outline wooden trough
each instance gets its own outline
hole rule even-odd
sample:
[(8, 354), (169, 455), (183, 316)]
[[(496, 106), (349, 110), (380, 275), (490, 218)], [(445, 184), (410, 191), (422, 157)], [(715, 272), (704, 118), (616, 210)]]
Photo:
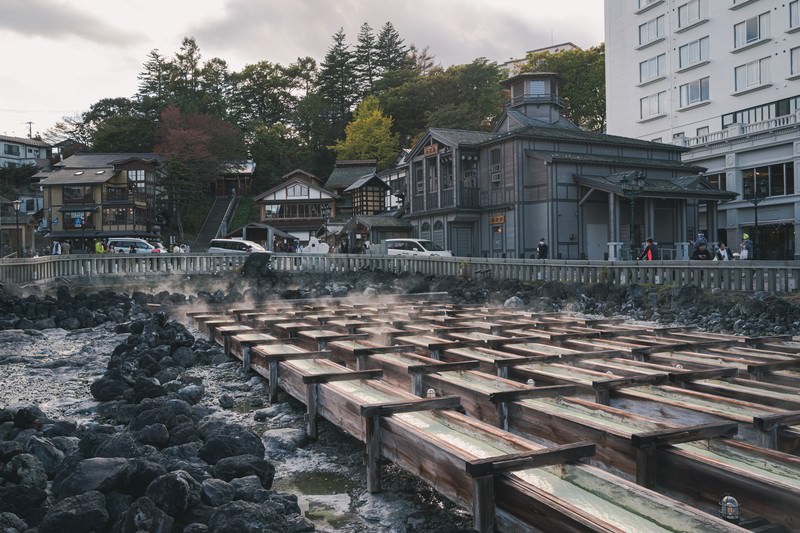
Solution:
[[(643, 485), (682, 494), (705, 509), (719, 498), (718, 487), (744, 495), (747, 512), (761, 514), (794, 529), (799, 520), (790, 502), (798, 496), (796, 457), (727, 439), (738, 427), (724, 421), (677, 425), (589, 401), (598, 389), (606, 392), (595, 399), (655, 403), (674, 410), (696, 409), (705, 416), (733, 407), (730, 419), (753, 424), (765, 444), (792, 445), (800, 413), (786, 409), (795, 405), (791, 391), (769, 379), (779, 371), (789, 381), (799, 344), (790, 339), (754, 339), (748, 342), (721, 336), (692, 343), (692, 333), (681, 328), (640, 328), (606, 320), (579, 320), (569, 315), (520, 313), (446, 304), (377, 306), (328, 305), (287, 309), (284, 302), (280, 313), (264, 306), (256, 310), (192, 315), (199, 328), (270, 382), (270, 399), (275, 400), (279, 387), (308, 406), (307, 433), (315, 437), (317, 417), (323, 416), (367, 445), (369, 490), (380, 490), (380, 458), (387, 459), (420, 476), (449, 498), (473, 511), (476, 528), (483, 532), (529, 524), (543, 530), (576, 531), (733, 531), (741, 529), (646, 489)], [(659, 358), (694, 346), (698, 351), (747, 349), (747, 363), (762, 381), (742, 380), (698, 362), (680, 372)], [(591, 452), (597, 454), (596, 460), (638, 479), (639, 485), (578, 461)], [(760, 399), (769, 398), (774, 406), (736, 400), (737, 389)], [(703, 472), (703, 481), (686, 486), (686, 473)], [(532, 387), (508, 377), (562, 386)], [(436, 398), (421, 399), (432, 388)], [(577, 391), (581, 399), (562, 396)], [(715, 408), (698, 401), (705, 397)]]

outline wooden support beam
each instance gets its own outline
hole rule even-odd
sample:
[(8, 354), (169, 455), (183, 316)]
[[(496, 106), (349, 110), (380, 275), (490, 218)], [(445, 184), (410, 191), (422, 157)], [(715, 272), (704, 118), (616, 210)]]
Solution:
[(382, 491), (381, 474), (381, 460), (382, 456), (381, 451), (381, 415), (365, 416), (366, 459), (367, 473), (367, 488), (370, 493), (376, 493)]
[(758, 375), (779, 370), (792, 369), (796, 369), (800, 368), (800, 358), (787, 360), (765, 363), (747, 364), (747, 373)]
[(649, 355), (662, 352), (669, 352), (691, 350), (699, 348), (717, 347), (737, 344), (737, 340), (727, 339), (719, 340), (707, 340), (689, 341), (672, 343), (668, 343), (651, 346), (631, 348), (631, 352), (635, 359), (639, 359), (644, 360)]
[(464, 361), (418, 365), (409, 365), (407, 368), (407, 372), (412, 375), (419, 374), (429, 374), (441, 372), (454, 371), (474, 370), (480, 368), (480, 361), (474, 360), (467, 360), (469, 361)]
[(778, 435), (778, 431), (781, 426), (787, 426), (800, 424), (800, 411), (786, 411), (788, 412), (753, 417), (753, 422), (758, 435), (758, 444), (766, 448), (773, 449), (777, 449)]
[[(251, 349), (261, 357), (268, 361), (283, 361), (302, 360), (328, 358), (332, 355), (330, 351), (326, 350), (316, 351), (292, 352), (270, 353), (263, 350), (259, 350), (258, 344)], [(285, 344), (285, 339), (282, 340)]]
[(472, 514), (473, 514), (473, 530), (480, 532), (494, 532), (496, 529), (496, 519), (494, 485), (494, 475), (485, 475), (472, 477), (473, 487)]
[(327, 373), (315, 374), (306, 375), (302, 376), (302, 382), (306, 384), (313, 384), (326, 383), (340, 381), (350, 381), (368, 379), (377, 379), (382, 377), (383, 371), (378, 368), (373, 370), (351, 371)]
[(425, 399), (403, 402), (391, 402), (376, 404), (365, 405), (361, 406), (361, 415), (365, 417), (380, 416), (390, 416), (394, 414), (432, 410), (449, 409), (453, 410), (461, 408), (461, 399), (457, 396), (444, 396), (430, 399)]
[(306, 403), (307, 411), (305, 417), (306, 429), (306, 433), (309, 438), (313, 440), (317, 439), (317, 424), (319, 392), (319, 383), (313, 382), (307, 384), (306, 391), (307, 399)]
[(595, 393), (595, 402), (604, 405), (609, 405), (611, 391), (619, 388), (661, 384), (667, 382), (668, 378), (667, 374), (660, 373), (656, 374), (647, 374), (618, 378), (591, 382)]
[(539, 467), (568, 462), (574, 462), (586, 457), (593, 456), (596, 450), (596, 444), (588, 442), (579, 442), (551, 447), (545, 449), (467, 461), (465, 465), (466, 472), (473, 477), (478, 477)]
[(658, 469), (657, 452), (658, 446), (716, 438), (730, 438), (738, 432), (738, 424), (734, 423), (708, 424), (687, 427), (671, 428), (639, 433), (631, 435), (631, 443), (636, 449), (636, 483), (651, 489), (656, 487), (658, 476)]
[(672, 372), (669, 373), (669, 381), (675, 383), (708, 379), (712, 379), (736, 377), (738, 374), (738, 368), (732, 367), (724, 367), (722, 368), (718, 368), (703, 370)]

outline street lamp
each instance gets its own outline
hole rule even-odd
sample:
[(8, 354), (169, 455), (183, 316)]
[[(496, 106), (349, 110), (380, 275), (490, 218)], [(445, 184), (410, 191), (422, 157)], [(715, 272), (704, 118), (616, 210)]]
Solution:
[(744, 184), (744, 199), (754, 206), (753, 248), (753, 255), (752, 259), (758, 259), (759, 242), (758, 221), (758, 206), (768, 195), (767, 184), (762, 179), (759, 183), (758, 177), (754, 175), (755, 186), (755, 191), (753, 185), (748, 182)]
[(630, 241), (631, 259), (635, 259), (638, 246), (636, 242), (634, 225), (636, 197), (642, 193), (645, 185), (645, 177), (638, 171), (633, 173), (624, 175), (620, 180), (620, 187), (624, 196), (628, 199), (630, 210)]
[(22, 202), (21, 200), (17, 199), (12, 202), (15, 213), (16, 223), (17, 251), (17, 256), (22, 258), (21, 241), (20, 231), (19, 224), (19, 214)]

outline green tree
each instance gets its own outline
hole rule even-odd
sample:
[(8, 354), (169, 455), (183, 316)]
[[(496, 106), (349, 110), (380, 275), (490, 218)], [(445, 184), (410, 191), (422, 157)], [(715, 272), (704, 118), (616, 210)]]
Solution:
[(100, 100), (91, 106), (89, 111), (82, 114), (80, 123), (73, 123), (73, 129), (69, 136), (79, 140), (90, 146), (93, 151), (100, 152), (150, 152), (155, 144), (155, 124), (147, 117), (141, 113), (136, 102), (127, 98), (109, 98)]
[(357, 44), (353, 56), (354, 66), (354, 70), (358, 92), (358, 96), (363, 97), (371, 92), (378, 74), (376, 60), (376, 39), (374, 35), (373, 30), (369, 24), (365, 22), (361, 27), (357, 39)]
[(285, 68), (267, 61), (261, 61), (255, 64), (248, 65), (241, 71), (234, 75), (234, 89), (231, 98), (231, 105), (236, 121), (243, 129), (251, 131), (257, 128), (281, 123), (286, 124), (290, 122), (292, 111), (296, 105), (296, 98), (292, 92), (298, 82), (289, 74)]
[(353, 106), (357, 100), (357, 89), (355, 85), (355, 75), (353, 55), (345, 41), (345, 35), (342, 27), (333, 37), (333, 42), (320, 66), (320, 71), (318, 79), (318, 86), (320, 94), (329, 102), (331, 111), (330, 122), (335, 127), (342, 127), (347, 123)]
[(524, 65), (520, 67), (519, 72), (554, 72), (559, 74), (562, 80), (560, 95), (565, 103), (564, 115), (577, 125), (590, 131), (601, 132), (606, 129), (605, 96), (604, 43), (586, 50), (571, 50), (555, 53), (544, 52), (530, 55)]
[(398, 152), (399, 148), (398, 136), (392, 132), (392, 118), (384, 115), (377, 98), (372, 95), (363, 100), (356, 110), (353, 119), (345, 128), (346, 138), (329, 147), (335, 151), (339, 159), (377, 159), (380, 168), (386, 168), (392, 163)]
[(384, 76), (388, 73), (393, 71), (406, 69), (410, 67), (408, 48), (392, 23), (387, 21), (381, 29), (378, 35), (375, 45), (375, 62), (379, 76)]

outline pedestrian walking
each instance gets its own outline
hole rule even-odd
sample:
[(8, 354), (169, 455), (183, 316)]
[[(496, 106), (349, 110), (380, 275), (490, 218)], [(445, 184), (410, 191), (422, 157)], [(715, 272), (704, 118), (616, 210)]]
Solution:
[(549, 248), (546, 242), (544, 237), (542, 237), (539, 242), (537, 246), (537, 259), (548, 259), (548, 254)]
[(639, 254), (638, 259), (641, 260), (653, 261), (658, 259), (658, 249), (657, 245), (652, 238), (648, 238), (644, 247), (641, 253)]

